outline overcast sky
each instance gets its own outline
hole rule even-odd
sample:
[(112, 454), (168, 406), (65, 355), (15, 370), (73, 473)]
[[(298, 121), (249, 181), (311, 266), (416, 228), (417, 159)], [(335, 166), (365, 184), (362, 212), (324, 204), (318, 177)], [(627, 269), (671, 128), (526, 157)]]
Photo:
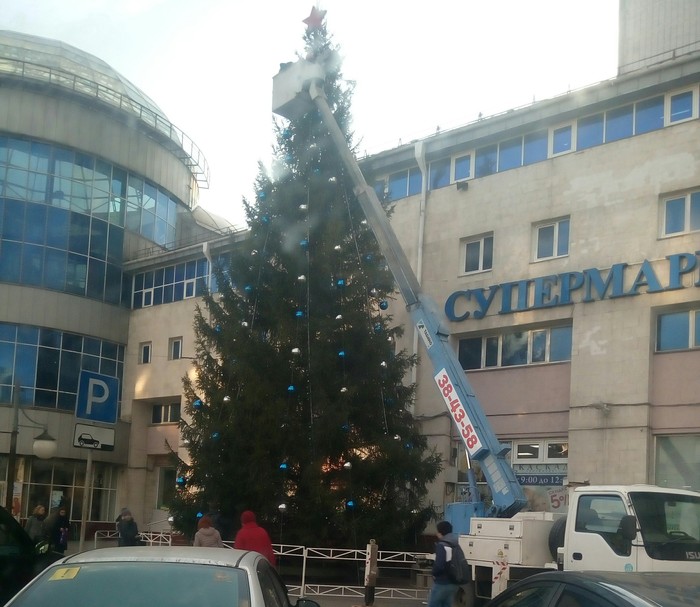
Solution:
[[(326, 24), (344, 59), (343, 75), (357, 83), (352, 109), (354, 130), (362, 151), (377, 152), (420, 137), (466, 124), (481, 115), (487, 116), (614, 77), (617, 68), (618, 0), (433, 0), (426, 2), (399, 0), (323, 0), (316, 4), (327, 11)], [(314, 0), (0, 0), (0, 28), (58, 39), (101, 58), (146, 93), (178, 128), (185, 132), (203, 152), (211, 167), (211, 187), (201, 195), (202, 206), (243, 226), (242, 196), (251, 198), (259, 160), (267, 165), (273, 140), (271, 104), (272, 80), (282, 62), (293, 61), (303, 49), (304, 20), (310, 13)]]

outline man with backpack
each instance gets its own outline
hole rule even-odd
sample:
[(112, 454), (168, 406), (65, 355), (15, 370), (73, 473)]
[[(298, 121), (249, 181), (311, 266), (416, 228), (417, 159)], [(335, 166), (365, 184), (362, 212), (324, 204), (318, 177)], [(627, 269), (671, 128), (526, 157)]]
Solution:
[(460, 584), (467, 582), (466, 575), (467, 564), (463, 552), (459, 546), (457, 535), (452, 532), (452, 525), (447, 521), (441, 521), (436, 525), (438, 541), (435, 546), (435, 559), (432, 570), (433, 578), (433, 584), (430, 594), (428, 607), (451, 607)]

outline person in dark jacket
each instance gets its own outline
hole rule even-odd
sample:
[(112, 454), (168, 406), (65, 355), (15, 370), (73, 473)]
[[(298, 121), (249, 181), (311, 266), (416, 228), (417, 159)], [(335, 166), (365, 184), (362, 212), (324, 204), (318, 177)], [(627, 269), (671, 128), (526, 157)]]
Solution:
[(68, 543), (70, 524), (67, 514), (67, 510), (65, 506), (60, 506), (57, 510), (52, 513), (46, 521), (46, 529), (51, 549), (56, 552), (65, 553)]
[(242, 526), (237, 533), (234, 542), (234, 548), (239, 549), (256, 551), (265, 556), (272, 565), (276, 567), (276, 558), (272, 546), (270, 537), (266, 530), (257, 524), (254, 512), (248, 510), (241, 513), (241, 520)]
[(452, 557), (452, 546), (456, 545), (458, 541), (457, 535), (452, 532), (452, 525), (447, 521), (442, 521), (437, 524), (437, 536), (438, 540), (435, 546), (435, 559), (432, 570), (434, 582), (430, 592), (428, 607), (451, 607), (459, 586), (451, 581), (448, 577), (447, 570), (447, 565)]
[(118, 539), (118, 546), (135, 546), (139, 545), (139, 540), (138, 535), (139, 533), (137, 525), (130, 510), (126, 508), (122, 510), (117, 523)]

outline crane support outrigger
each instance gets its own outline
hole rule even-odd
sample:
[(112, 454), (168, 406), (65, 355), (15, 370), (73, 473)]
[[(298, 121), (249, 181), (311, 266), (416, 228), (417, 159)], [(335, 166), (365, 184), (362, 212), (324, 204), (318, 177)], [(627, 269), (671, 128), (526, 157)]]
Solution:
[(373, 188), (368, 185), (329, 106), (324, 91), (325, 71), (320, 63), (301, 59), (283, 67), (273, 80), (273, 112), (289, 119), (298, 118), (315, 107), (329, 133), (354, 186), (354, 192), (371, 227), (406, 305), (416, 331), (421, 337), (433, 366), (435, 382), (463, 441), (471, 461), (478, 461), (486, 481), (492, 492), (493, 502), (487, 512), (480, 500), (472, 477), (471, 502), (463, 504), (468, 518), (473, 515), (509, 518), (520, 511), (527, 503), (524, 493), (506, 457), (511, 447), (498, 441), (467, 379), (456, 354), (449, 342), (450, 331), (446, 327), (432, 300), (424, 293), (389, 222), (386, 214)]

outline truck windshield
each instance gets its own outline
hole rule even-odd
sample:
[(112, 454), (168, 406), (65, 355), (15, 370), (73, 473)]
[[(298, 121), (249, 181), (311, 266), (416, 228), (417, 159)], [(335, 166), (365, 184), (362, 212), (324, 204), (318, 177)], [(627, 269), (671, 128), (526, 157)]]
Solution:
[(653, 559), (682, 561), (700, 559), (700, 497), (681, 495), (672, 493), (646, 492), (631, 492), (630, 497), (638, 519), (647, 554)]

